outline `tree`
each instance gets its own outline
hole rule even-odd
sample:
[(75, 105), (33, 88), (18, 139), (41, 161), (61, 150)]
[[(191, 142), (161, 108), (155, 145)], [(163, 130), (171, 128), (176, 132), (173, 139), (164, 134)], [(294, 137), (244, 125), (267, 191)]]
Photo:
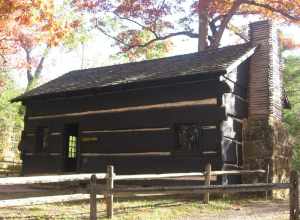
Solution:
[(290, 56), (285, 59), (284, 72), (284, 85), (288, 95), (292, 108), (288, 110), (285, 110), (284, 115), (284, 121), (288, 128), (289, 132), (293, 137), (295, 141), (293, 149), (293, 165), (295, 169), (300, 169), (300, 88), (300, 57), (296, 57)]
[(14, 145), (13, 141), (15, 138), (15, 136), (20, 134), (23, 126), (23, 118), (22, 109), (19, 103), (10, 103), (10, 100), (20, 94), (20, 91), (16, 87), (12, 79), (10, 78), (8, 73), (4, 72), (0, 72), (0, 80), (5, 81), (5, 86), (2, 87), (2, 92), (0, 92), (0, 125), (1, 123), (0, 130), (0, 159), (4, 150), (12, 150), (16, 152), (17, 148), (11, 149)]
[(184, 36), (198, 39), (198, 50), (200, 51), (206, 48), (217, 48), (219, 45), (225, 30), (228, 29), (236, 33), (241, 37), (245, 39), (245, 35), (240, 32), (240, 28), (233, 25), (232, 21), (234, 17), (256, 16), (260, 18), (274, 19), (281, 22), (296, 23), (300, 23), (300, 0), (226, 0), (222, 1), (216, 0), (121, 0), (117, 1), (111, 0), (73, 0), (73, 5), (83, 11), (88, 12), (93, 15), (93, 25), (102, 33), (114, 40), (115, 44), (124, 52), (132, 56), (138, 56), (142, 55), (141, 48), (143, 48), (155, 50), (157, 46), (162, 47), (162, 43), (167, 42), (172, 38), (178, 36)]
[[(61, 5), (51, 0), (30, 0), (26, 1), (20, 0), (2, 0), (0, 3), (0, 12), (2, 16), (0, 18), (0, 55), (2, 58), (2, 67), (11, 68), (26, 69), (28, 83), (27, 89), (31, 88), (36, 80), (38, 80), (41, 74), (46, 57), (49, 52), (50, 48), (57, 46), (65, 38), (70, 36), (79, 26), (79, 20), (74, 16), (66, 16), (68, 15), (66, 6), (69, 1), (64, 1)], [(39, 49), (39, 53), (35, 52)]]

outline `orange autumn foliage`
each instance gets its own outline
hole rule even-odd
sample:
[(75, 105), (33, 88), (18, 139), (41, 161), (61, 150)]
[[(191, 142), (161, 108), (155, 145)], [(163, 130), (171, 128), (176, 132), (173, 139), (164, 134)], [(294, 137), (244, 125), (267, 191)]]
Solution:
[(57, 46), (65, 36), (80, 25), (79, 20), (67, 20), (63, 14), (57, 13), (55, 0), (0, 0), (0, 61), (1, 69), (14, 68), (24, 69), (27, 70), (27, 76), (32, 75), (33, 78), (32, 68), (38, 66), (44, 55), (38, 55), (41, 57), (34, 57), (31, 50), (43, 46), (49, 48)]
[(50, 47), (57, 46), (63, 37), (70, 31), (80, 24), (73, 21), (69, 22), (62, 19), (55, 14), (55, 6), (53, 0), (0, 0), (0, 53), (2, 57), (2, 62), (7, 62), (6, 56), (18, 52), (20, 47), (30, 50), (39, 44), (46, 44)]
[[(193, 38), (199, 38), (197, 23), (201, 23), (197, 14), (203, 15), (204, 10), (207, 17), (205, 21), (210, 30), (204, 33), (199, 34), (206, 34), (207, 44), (211, 47), (218, 47), (225, 30), (232, 21), (233, 18), (240, 16), (245, 17), (253, 15), (261, 19), (272, 19), (280, 22), (300, 24), (300, 0), (203, 0), (121, 0), (117, 1), (113, 0), (73, 0), (74, 6), (93, 15), (97, 21), (95, 27), (107, 36), (113, 39), (120, 48), (131, 55), (143, 48), (150, 48), (158, 42), (165, 41), (175, 36), (185, 36)], [(120, 24), (120, 29), (111, 28), (110, 25), (103, 21), (105, 16), (109, 16), (114, 22), (118, 20)], [(143, 38), (145, 31), (147, 37)], [(151, 34), (151, 38), (148, 38), (149, 34)]]
[[(80, 21), (63, 17), (66, 14), (57, 12), (57, 1), (53, 0), (0, 0), (0, 60), (1, 70), (16, 68), (26, 70), (29, 85), (35, 76), (40, 75), (46, 52), (49, 48), (57, 46), (62, 40), (66, 36), (80, 26)], [(42, 54), (38, 54), (31, 52), (36, 48), (46, 48)], [(0, 82), (0, 87), (3, 87), (3, 82)]]

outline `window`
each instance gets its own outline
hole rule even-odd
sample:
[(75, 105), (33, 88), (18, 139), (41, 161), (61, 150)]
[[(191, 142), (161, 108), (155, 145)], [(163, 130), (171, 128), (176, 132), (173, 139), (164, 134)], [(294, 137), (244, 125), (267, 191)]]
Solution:
[(184, 152), (199, 152), (201, 151), (200, 140), (201, 142), (202, 131), (201, 126), (198, 124), (181, 124), (176, 126), (177, 135), (178, 143), (178, 150)]
[(68, 145), (68, 158), (76, 158), (76, 153), (77, 137), (75, 136), (69, 136)]
[(36, 138), (37, 136), (36, 148), (36, 152), (42, 152), (46, 150), (48, 146), (49, 132), (49, 128), (43, 127), (39, 127), (37, 130), (37, 134)]

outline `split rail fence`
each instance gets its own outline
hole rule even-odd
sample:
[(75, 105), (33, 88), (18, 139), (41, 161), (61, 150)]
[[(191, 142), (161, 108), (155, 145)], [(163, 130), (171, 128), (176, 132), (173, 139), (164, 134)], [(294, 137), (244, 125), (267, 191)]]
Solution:
[[(0, 207), (5, 207), (5, 204), (9, 206), (17, 206), (41, 204), (56, 202), (64, 202), (90, 199), (90, 220), (97, 220), (97, 198), (104, 198), (106, 203), (106, 214), (108, 218), (112, 218), (114, 214), (114, 197), (156, 196), (167, 195), (192, 194), (204, 194), (204, 203), (209, 203), (209, 193), (222, 193), (257, 192), (266, 192), (278, 189), (289, 189), (290, 193), (290, 220), (299, 220), (299, 204), (298, 173), (292, 170), (291, 174), (290, 183), (269, 183), (245, 184), (223, 185), (211, 185), (211, 176), (257, 174), (269, 174), (264, 170), (243, 170), (221, 171), (212, 171), (210, 163), (206, 167), (205, 172), (187, 173), (150, 174), (126, 175), (115, 175), (113, 166), (107, 166), (107, 173), (93, 174), (81, 174), (53, 176), (19, 177), (0, 178), (0, 186), (24, 185), (31, 184), (43, 184), (69, 182), (86, 181), (90, 180), (89, 188), (88, 190), (90, 195), (82, 194), (63, 196), (56, 196), (19, 199), (0, 201)], [(181, 186), (134, 187), (116, 188), (115, 181), (132, 180), (148, 180), (172, 178), (178, 178), (180, 177), (204, 177), (205, 185)], [(97, 183), (98, 180), (106, 180), (106, 186), (104, 187)]]
[(0, 164), (0, 176), (8, 176), (20, 174), (20, 170), (21, 170), (22, 163), (14, 161), (2, 161), (1, 159)]

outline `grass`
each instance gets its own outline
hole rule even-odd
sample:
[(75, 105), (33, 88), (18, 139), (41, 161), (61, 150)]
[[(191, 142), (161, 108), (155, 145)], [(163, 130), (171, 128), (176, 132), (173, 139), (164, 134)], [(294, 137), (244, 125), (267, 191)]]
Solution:
[[(217, 200), (213, 201), (208, 205), (201, 204), (201, 201), (197, 198), (177, 198), (167, 197), (169, 198), (137, 199), (127, 200), (116, 199), (114, 205), (115, 216), (114, 220), (165, 220), (188, 216), (196, 212), (205, 214), (210, 213), (220, 212), (231, 207), (232, 203), (228, 200)], [(78, 202), (76, 203), (67, 203), (32, 206), (4, 209), (0, 209), (0, 219), (63, 219), (67, 220), (72, 219), (83, 219), (89, 217), (89, 202)], [(105, 204), (101, 201), (97, 203), (98, 215), (101, 219), (105, 219)]]
[[(202, 204), (201, 199), (197, 197), (162, 197), (156, 198), (141, 199), (137, 198), (127, 200), (115, 198), (114, 208), (115, 214), (114, 220), (170, 220), (184, 218), (191, 216), (203, 216), (220, 214), (227, 210), (238, 210), (242, 206), (253, 205), (261, 202), (264, 203), (264, 200), (257, 198), (245, 198), (241, 199), (237, 197), (233, 197), (220, 199), (212, 199), (209, 205)], [(84, 202), (67, 203), (32, 206), (4, 209), (0, 209), (0, 219), (60, 219), (64, 220), (79, 219), (89, 219), (89, 201)], [(97, 205), (98, 211), (98, 217), (101, 219), (105, 219), (105, 205), (103, 201), (99, 201)], [(279, 216), (275, 218), (271, 220), (286, 220)]]

